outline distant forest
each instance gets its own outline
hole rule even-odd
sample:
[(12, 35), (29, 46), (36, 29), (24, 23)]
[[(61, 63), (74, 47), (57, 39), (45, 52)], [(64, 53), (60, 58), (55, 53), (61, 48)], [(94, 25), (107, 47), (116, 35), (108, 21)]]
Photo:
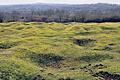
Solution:
[(40, 4), (34, 4), (18, 5), (1, 5), (0, 8), (0, 22), (14, 22), (18, 21), (31, 22), (120, 22), (120, 5), (110, 4), (100, 4), (102, 3), (96, 4), (92, 4), (76, 5), (59, 4), (44, 4), (38, 3)]

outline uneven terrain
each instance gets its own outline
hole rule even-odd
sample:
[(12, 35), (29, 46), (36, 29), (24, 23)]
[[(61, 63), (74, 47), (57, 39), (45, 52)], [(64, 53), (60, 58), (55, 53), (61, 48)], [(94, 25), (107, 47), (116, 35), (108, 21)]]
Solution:
[(24, 22), (13, 22), (9, 23), (0, 23), (0, 80), (102, 80), (120, 80), (120, 23), (50, 23)]

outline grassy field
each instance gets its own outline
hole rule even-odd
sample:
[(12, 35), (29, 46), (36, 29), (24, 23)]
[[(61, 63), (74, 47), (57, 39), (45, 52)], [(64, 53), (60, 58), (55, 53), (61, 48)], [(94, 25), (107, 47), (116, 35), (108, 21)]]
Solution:
[(120, 80), (120, 23), (46, 23), (28, 22), (30, 23), (22, 22), (14, 22), (12, 23), (0, 23), (0, 80), (98, 80), (103, 79), (103, 80), (107, 79)]

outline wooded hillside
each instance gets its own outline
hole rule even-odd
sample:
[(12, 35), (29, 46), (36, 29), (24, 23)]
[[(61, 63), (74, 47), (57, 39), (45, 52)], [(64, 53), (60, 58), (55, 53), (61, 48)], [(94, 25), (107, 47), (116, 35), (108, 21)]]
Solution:
[(104, 4), (98, 3), (100, 4), (92, 4), (76, 5), (60, 4), (35, 4), (19, 5), (10, 5), (4, 6), (6, 5), (0, 6), (0, 22), (14, 22), (18, 21), (31, 22), (119, 22), (120, 20), (120, 5), (110, 4)]

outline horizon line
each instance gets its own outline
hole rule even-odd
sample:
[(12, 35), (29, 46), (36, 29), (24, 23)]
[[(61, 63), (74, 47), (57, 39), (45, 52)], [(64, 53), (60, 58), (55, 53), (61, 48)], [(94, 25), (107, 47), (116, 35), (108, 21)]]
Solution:
[(17, 5), (26, 5), (39, 4), (52, 4), (65, 5), (84, 5), (97, 4), (107, 4), (116, 5), (120, 5), (120, 3), (116, 4), (118, 3), (98, 3), (100, 2), (96, 3), (44, 3), (40, 2), (37, 2), (33, 3), (22, 3), (18, 4), (20, 3), (13, 4), (15, 3), (11, 4), (0, 4), (0, 6), (10, 6), (14, 5), (12, 6)]

